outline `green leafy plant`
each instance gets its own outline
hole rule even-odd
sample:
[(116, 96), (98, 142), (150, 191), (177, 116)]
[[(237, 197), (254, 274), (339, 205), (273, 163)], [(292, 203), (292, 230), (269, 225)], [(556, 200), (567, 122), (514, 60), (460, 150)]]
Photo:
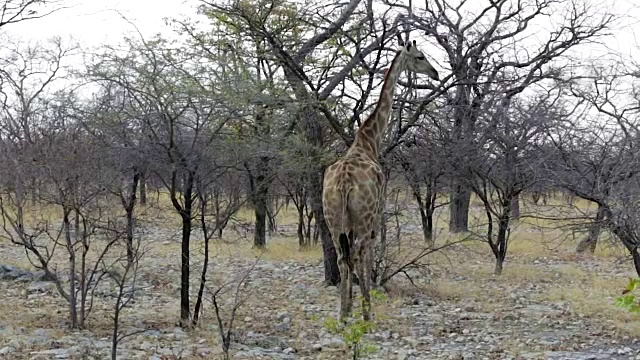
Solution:
[(640, 278), (638, 279), (630, 279), (630, 280), (626, 288), (623, 292), (621, 296), (616, 299), (616, 306), (624, 308), (631, 312), (640, 313), (640, 303), (637, 299), (634, 293), (640, 286)]
[[(375, 323), (372, 321), (365, 321), (362, 317), (362, 312), (359, 310), (354, 312), (352, 317), (344, 321), (340, 321), (332, 317), (327, 318), (323, 324), (329, 333), (340, 336), (344, 342), (348, 345), (352, 352), (352, 360), (362, 359), (361, 358), (376, 351), (376, 347), (366, 341), (364, 336), (375, 329)], [(370, 290), (372, 305), (386, 300), (386, 296), (377, 290)], [(361, 300), (361, 296), (358, 296), (358, 300)]]

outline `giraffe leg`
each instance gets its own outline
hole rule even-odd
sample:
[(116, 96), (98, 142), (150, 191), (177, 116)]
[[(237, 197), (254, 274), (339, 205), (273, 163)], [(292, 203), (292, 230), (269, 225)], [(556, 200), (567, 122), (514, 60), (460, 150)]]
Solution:
[(360, 281), (359, 283), (362, 296), (362, 313), (364, 321), (369, 321), (371, 318), (371, 310), (370, 287), (371, 281), (370, 272), (368, 271), (367, 250), (366, 251), (367, 245), (362, 246), (358, 249), (360, 253), (358, 257), (358, 261), (354, 264), (357, 270)]
[(367, 271), (371, 274), (371, 289), (380, 289), (374, 276), (373, 268), (374, 260), (374, 251), (373, 251), (375, 243), (375, 239), (376, 235), (374, 230), (371, 233), (371, 246), (366, 249), (366, 266)]
[(338, 257), (337, 261), (340, 273), (341, 280), (340, 283), (340, 295), (341, 299), (340, 304), (340, 319), (344, 321), (351, 316), (352, 308), (352, 281), (351, 277), (352, 269), (350, 257), (350, 249), (347, 236), (344, 234), (340, 234), (339, 239), (339, 246), (336, 247)]
[[(351, 266), (351, 274), (350, 274), (352, 281), (352, 285), (356, 285), (359, 286), (359, 280), (356, 269), (353, 268), (353, 266)], [(348, 235), (348, 238), (350, 242), (350, 244), (353, 244), (354, 242), (354, 235), (353, 231), (350, 231)]]

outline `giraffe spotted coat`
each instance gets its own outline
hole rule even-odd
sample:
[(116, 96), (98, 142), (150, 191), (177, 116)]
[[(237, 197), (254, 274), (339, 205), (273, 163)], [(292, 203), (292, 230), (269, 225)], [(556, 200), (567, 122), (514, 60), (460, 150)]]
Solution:
[(384, 131), (388, 122), (392, 106), (394, 90), (401, 73), (406, 70), (426, 74), (434, 80), (439, 80), (438, 73), (426, 59), (423, 53), (418, 50), (415, 41), (401, 46), (386, 74), (379, 99), (373, 112), (358, 129), (354, 142), (344, 156), (326, 169), (323, 184), (323, 204), (324, 214), (338, 257), (338, 265), (340, 273), (340, 317), (344, 320), (352, 314), (352, 280), (353, 272), (357, 272), (362, 298), (362, 312), (364, 320), (370, 320), (370, 301), (371, 275), (373, 259), (373, 247), (380, 220), (380, 206), (384, 189), (384, 174), (378, 159), (378, 152)]

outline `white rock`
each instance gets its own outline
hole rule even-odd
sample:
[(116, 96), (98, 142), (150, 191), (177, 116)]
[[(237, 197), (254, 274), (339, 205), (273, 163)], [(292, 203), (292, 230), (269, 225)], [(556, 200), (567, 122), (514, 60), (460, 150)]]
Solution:
[(10, 346), (3, 347), (5, 348), (0, 349), (0, 354), (7, 354), (11, 353), (15, 351), (15, 348), (14, 348)]
[(66, 359), (70, 358), (71, 355), (69, 353), (67, 349), (51, 349), (49, 350), (42, 351), (36, 352), (32, 352), (29, 354), (34, 355), (54, 355), (55, 359)]
[(196, 354), (201, 357), (207, 357), (205, 356), (211, 354), (212, 350), (209, 348), (199, 348), (196, 350)]

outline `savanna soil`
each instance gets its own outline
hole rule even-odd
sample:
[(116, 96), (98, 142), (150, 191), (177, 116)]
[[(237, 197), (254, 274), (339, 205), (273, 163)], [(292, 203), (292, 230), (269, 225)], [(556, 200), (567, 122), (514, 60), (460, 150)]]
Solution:
[[(512, 240), (504, 273), (494, 277), (492, 257), (486, 244), (473, 242), (453, 246), (427, 258), (430, 271), (412, 273), (413, 285), (400, 275), (389, 284), (384, 298), (374, 305), (375, 329), (364, 339), (376, 351), (366, 357), (370, 359), (640, 359), (640, 324), (637, 316), (615, 306), (615, 299), (633, 274), (630, 262), (621, 262), (616, 248), (600, 246), (595, 256), (577, 256), (573, 254), (574, 241), (558, 241), (565, 236), (557, 230), (539, 230), (522, 220), (512, 228)], [(208, 289), (205, 296), (203, 316), (196, 328), (184, 330), (177, 327), (179, 316), (179, 236), (163, 227), (146, 233), (144, 241), (148, 250), (141, 262), (134, 302), (122, 312), (122, 332), (136, 333), (120, 342), (118, 359), (221, 359), (218, 326), (210, 294), (223, 284), (229, 283), (229, 288), (221, 297), (223, 324), (227, 326), (236, 288), (244, 302), (236, 314), (231, 354), (236, 359), (348, 359), (350, 352), (340, 337), (329, 333), (323, 325), (325, 319), (336, 316), (339, 302), (337, 288), (323, 285), (322, 255), (318, 248), (300, 252), (291, 226), (282, 220), (281, 233), (268, 238), (268, 250), (263, 253), (251, 249), (250, 240), (230, 230), (223, 241), (216, 240), (210, 252)], [(34, 280), (37, 274), (16, 280), (6, 277), (0, 281), (0, 359), (109, 359), (115, 289), (105, 281), (93, 296), (95, 304), (85, 330), (68, 330), (66, 303), (49, 283)], [(7, 242), (0, 242), (0, 263), (35, 272), (22, 250)], [(418, 227), (411, 219), (402, 223), (403, 245), (413, 252), (424, 245), (418, 237), (403, 234), (417, 233)], [(192, 294), (196, 293), (202, 258), (202, 241), (195, 236), (193, 250)], [(451, 241), (452, 237), (438, 235), (438, 244)]]

